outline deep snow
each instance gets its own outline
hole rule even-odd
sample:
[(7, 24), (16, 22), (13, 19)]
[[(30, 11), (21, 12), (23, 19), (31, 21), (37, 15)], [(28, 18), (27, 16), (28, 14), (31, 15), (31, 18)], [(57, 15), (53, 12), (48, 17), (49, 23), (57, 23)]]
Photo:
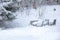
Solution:
[[(10, 23), (6, 25), (10, 26), (11, 26), (11, 25), (15, 27), (18, 27), (16, 28), (8, 29), (4, 30), (0, 30), (0, 40), (60, 40), (60, 34), (59, 36), (60, 32), (60, 24), (59, 26), (60, 22), (60, 17), (59, 19), (60, 15), (60, 6), (58, 5), (53, 5), (51, 6), (42, 6), (41, 9), (37, 8), (36, 10), (31, 8), (32, 9), (26, 10), (26, 8), (23, 12), (17, 11), (19, 12), (15, 12), (18, 14), (16, 18), (17, 18), (17, 19), (11, 22), (8, 22)], [(58, 20), (57, 21), (56, 25), (52, 26), (49, 26), (37, 27), (30, 25), (30, 21), (33, 20), (40, 20), (40, 18), (43, 19), (49, 19), (51, 21), (54, 19)], [(41, 13), (44, 13), (42, 14), (44, 15), (40, 14), (42, 15), (42, 17), (37, 16), (40, 15), (38, 14), (40, 9)], [(54, 7), (56, 10), (57, 11), (54, 11)], [(29, 12), (29, 16), (28, 14)], [(19, 13), (20, 13), (20, 14), (19, 15)], [(41, 19), (41, 21), (42, 21), (42, 20)]]

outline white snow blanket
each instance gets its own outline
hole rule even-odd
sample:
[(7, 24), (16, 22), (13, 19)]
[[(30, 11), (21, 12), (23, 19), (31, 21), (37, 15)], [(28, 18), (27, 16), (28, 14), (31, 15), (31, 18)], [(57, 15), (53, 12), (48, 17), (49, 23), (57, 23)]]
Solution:
[[(21, 12), (19, 11), (15, 13), (18, 13), (17, 18), (16, 16), (17, 19), (11, 22), (7, 23), (5, 23), (9, 26), (13, 25), (11, 26), (15, 27), (19, 27), (17, 28), (13, 28), (5, 30), (1, 30), (0, 33), (0, 40), (60, 40), (60, 17), (59, 19), (60, 15), (60, 6), (58, 5), (53, 5), (49, 6), (42, 6), (41, 9), (42, 10), (41, 13), (43, 13), (43, 17), (38, 18), (40, 17), (38, 15), (40, 14), (38, 14), (40, 9), (38, 7), (36, 10), (31, 8), (32, 9), (26, 10), (25, 8), (25, 11)], [(30, 26), (30, 21), (35, 20), (39, 20), (40, 18), (45, 19), (49, 19), (51, 22), (54, 18), (55, 19), (57, 20), (56, 25), (52, 26), (36, 27), (31, 25)], [(56, 11), (53, 10), (56, 9)], [(29, 16), (28, 14), (29, 12)], [(42, 20), (41, 19), (41, 21), (42, 21)]]

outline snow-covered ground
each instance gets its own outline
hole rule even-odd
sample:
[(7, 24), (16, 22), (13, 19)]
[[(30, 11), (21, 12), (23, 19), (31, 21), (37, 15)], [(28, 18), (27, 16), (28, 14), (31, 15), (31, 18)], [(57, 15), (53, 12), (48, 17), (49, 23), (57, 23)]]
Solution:
[[(26, 10), (25, 8), (25, 11), (21, 12), (19, 11), (17, 12), (18, 16), (16, 17), (17, 19), (13, 21), (6, 25), (10, 25), (9, 26), (11, 25), (15, 27), (16, 27), (18, 28), (13, 28), (4, 30), (0, 30), (0, 40), (60, 40), (60, 24), (59, 26), (60, 22), (60, 17), (59, 19), (60, 15), (60, 6), (58, 5), (51, 5), (53, 6), (49, 5), (51, 6), (42, 6), (41, 9), (37, 8), (36, 10), (31, 8), (32, 9)], [(57, 20), (56, 25), (52, 26), (49, 26), (37, 27), (30, 25), (30, 21), (33, 20), (40, 20), (40, 18), (45, 19), (49, 19), (51, 22), (54, 18), (55, 19)], [(40, 14), (38, 14), (40, 9), (41, 13), (43, 13), (43, 16), (39, 18), (39, 16), (38, 15)], [(56, 11), (53, 10), (56, 9)], [(19, 15), (19, 13), (20, 13), (20, 14)], [(29, 13), (29, 14), (28, 15), (28, 13)], [(42, 21), (42, 20), (41, 19), (41, 21)]]

